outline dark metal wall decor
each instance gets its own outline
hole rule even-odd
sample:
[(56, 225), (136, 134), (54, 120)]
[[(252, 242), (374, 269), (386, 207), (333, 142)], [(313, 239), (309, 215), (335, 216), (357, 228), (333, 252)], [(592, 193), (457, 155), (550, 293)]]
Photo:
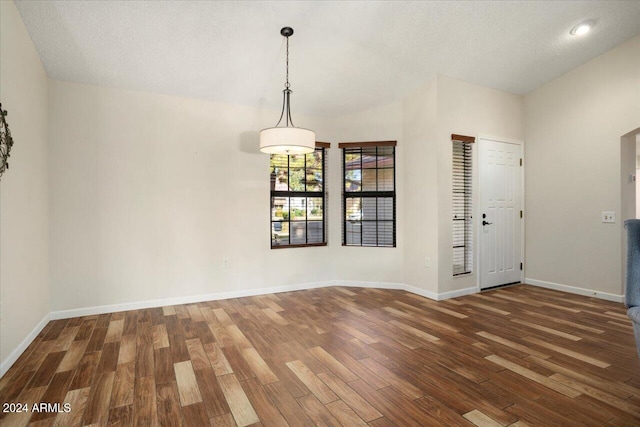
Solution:
[(0, 179), (5, 170), (9, 167), (8, 163), (8, 159), (13, 142), (10, 131), (8, 125), (6, 121), (7, 111), (2, 109), (2, 105), (0, 102)]

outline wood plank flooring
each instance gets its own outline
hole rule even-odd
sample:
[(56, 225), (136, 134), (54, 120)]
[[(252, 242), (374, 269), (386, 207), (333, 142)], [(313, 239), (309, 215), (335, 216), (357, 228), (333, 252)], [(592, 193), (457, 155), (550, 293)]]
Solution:
[[(631, 327), (622, 304), (521, 285), (448, 300), (436, 302), (403, 291), (337, 287), (81, 317), (50, 322), (0, 382), (0, 402), (28, 404), (29, 412), (0, 414), (1, 426), (309, 426), (563, 426), (640, 426), (640, 366)], [(67, 404), (70, 410), (32, 412), (34, 403)]]

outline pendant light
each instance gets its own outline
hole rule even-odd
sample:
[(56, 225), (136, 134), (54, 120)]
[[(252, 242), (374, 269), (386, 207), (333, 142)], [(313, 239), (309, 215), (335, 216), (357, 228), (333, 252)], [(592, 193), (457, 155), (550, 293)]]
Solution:
[[(280, 34), (286, 38), (286, 77), (285, 88), (283, 91), (283, 103), (281, 115), (279, 120), (275, 127), (267, 128), (260, 131), (260, 151), (271, 154), (283, 154), (288, 155), (312, 153), (315, 149), (315, 133), (307, 129), (295, 127), (291, 119), (290, 102), (291, 91), (289, 81), (289, 38), (294, 32), (292, 28), (288, 27), (281, 28)], [(285, 121), (284, 126), (279, 126), (284, 118)]]

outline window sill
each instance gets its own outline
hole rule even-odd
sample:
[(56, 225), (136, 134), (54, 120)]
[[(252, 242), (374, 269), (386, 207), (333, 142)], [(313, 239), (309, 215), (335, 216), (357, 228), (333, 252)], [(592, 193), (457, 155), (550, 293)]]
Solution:
[(285, 245), (271, 246), (271, 249), (278, 249), (297, 248), (312, 247), (327, 246), (327, 245), (326, 241), (322, 243), (303, 244), (289, 245)]

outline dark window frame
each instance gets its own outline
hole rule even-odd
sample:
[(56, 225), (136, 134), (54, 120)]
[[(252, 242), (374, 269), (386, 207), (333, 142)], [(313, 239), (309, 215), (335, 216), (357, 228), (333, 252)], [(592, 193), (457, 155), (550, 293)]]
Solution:
[(452, 144), (452, 257), (452, 271), (453, 277), (457, 277), (472, 274), (474, 257), (473, 244), (473, 156), (472, 145), (475, 141), (475, 137), (451, 134)]
[[(365, 247), (380, 247), (395, 248), (397, 245), (397, 218), (396, 177), (397, 162), (396, 151), (397, 141), (374, 141), (370, 142), (362, 142), (340, 143), (338, 147), (342, 149), (342, 246)], [(376, 168), (363, 168), (361, 163), (360, 170), (376, 170), (376, 189), (379, 183), (378, 178), (378, 170), (393, 169), (393, 190), (375, 191), (362, 191), (362, 183), (359, 191), (346, 191), (347, 185), (347, 154), (353, 154), (359, 151), (362, 159), (363, 150), (371, 149), (375, 148)], [(349, 220), (347, 217), (347, 201), (350, 199), (364, 199), (367, 198), (374, 199), (376, 203), (376, 219), (365, 219), (361, 216), (359, 220)], [(378, 166), (378, 153), (379, 147), (392, 148), (393, 164), (392, 168)], [(378, 203), (381, 198), (391, 199), (392, 203), (392, 220), (387, 220), (379, 219), (379, 214)], [(374, 222), (376, 225), (376, 244), (364, 244), (363, 240), (363, 224), (367, 222)], [(360, 239), (360, 243), (347, 243), (347, 223), (361, 223)], [(380, 223), (385, 223), (392, 222), (392, 244), (381, 244), (379, 240), (380, 235), (379, 230)]]
[[(320, 142), (316, 142), (315, 151), (320, 151), (322, 154), (322, 187), (321, 191), (306, 191), (306, 180), (305, 183), (305, 191), (275, 191), (275, 177), (271, 174), (270, 207), (269, 211), (270, 219), (270, 243), (271, 249), (297, 248), (323, 246), (327, 246), (327, 191), (326, 182), (328, 149), (330, 148), (330, 143)], [(292, 244), (289, 236), (289, 244), (284, 244), (274, 245), (274, 223), (279, 223), (281, 230), (285, 223), (288, 223), (289, 231), (291, 230), (291, 222), (299, 222), (297, 221), (291, 221), (290, 212), (287, 220), (274, 221), (272, 210), (274, 205), (274, 198), (283, 198), (281, 197), (292, 198), (322, 198), (322, 220), (313, 220), (309, 221), (307, 212), (305, 215), (305, 237), (307, 243), (301, 244)], [(322, 222), (322, 241), (318, 242), (308, 243), (309, 231), (309, 222)], [(305, 180), (307, 175), (307, 163), (305, 154), (304, 172)], [(287, 156), (287, 170), (290, 171), (290, 161), (291, 156)], [(272, 155), (270, 158), (270, 169), (271, 165)]]

